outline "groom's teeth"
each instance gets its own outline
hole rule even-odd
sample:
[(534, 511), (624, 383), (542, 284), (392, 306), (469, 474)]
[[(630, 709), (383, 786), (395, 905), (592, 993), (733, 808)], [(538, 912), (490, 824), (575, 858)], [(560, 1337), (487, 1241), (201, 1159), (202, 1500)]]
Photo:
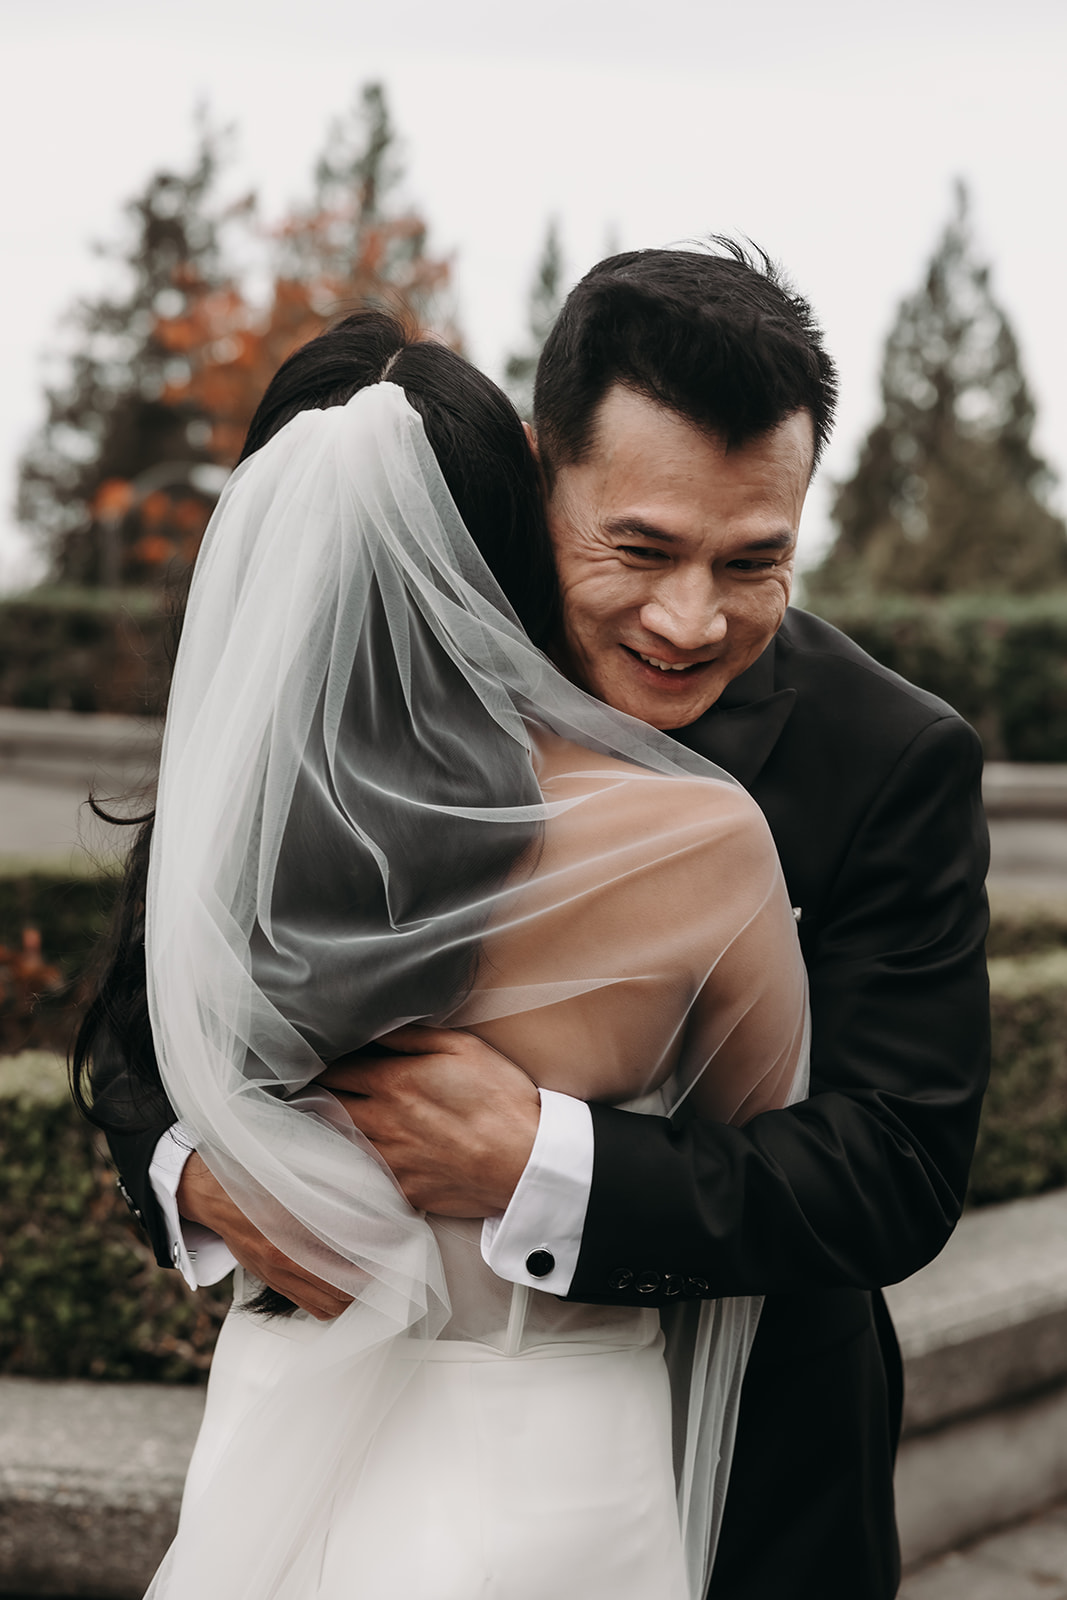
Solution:
[(677, 671), (686, 670), (687, 666), (692, 664), (673, 664), (639, 653), (640, 659), (648, 664), (657, 668), (662, 671)]

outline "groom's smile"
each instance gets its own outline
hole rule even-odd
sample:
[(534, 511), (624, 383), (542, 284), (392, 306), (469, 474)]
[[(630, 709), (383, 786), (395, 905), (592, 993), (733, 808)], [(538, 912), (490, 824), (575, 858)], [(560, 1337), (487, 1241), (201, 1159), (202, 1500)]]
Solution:
[(794, 414), (768, 434), (732, 450), (670, 410), (618, 385), (601, 403), (590, 449), (580, 461), (557, 466), (547, 508), (563, 602), (563, 628), (555, 655), (569, 675), (609, 704), (664, 730), (689, 725), (715, 702), (726, 686), (760, 655), (782, 621), (790, 594), (798, 526), (812, 464), (812, 426), (806, 411)]

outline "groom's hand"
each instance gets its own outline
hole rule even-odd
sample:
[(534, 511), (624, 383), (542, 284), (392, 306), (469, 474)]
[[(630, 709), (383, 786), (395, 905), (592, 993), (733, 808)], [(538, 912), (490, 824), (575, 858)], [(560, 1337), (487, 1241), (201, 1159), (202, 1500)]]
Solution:
[(284, 1255), (238, 1208), (195, 1150), (187, 1159), (177, 1190), (179, 1214), (186, 1220), (200, 1224), (220, 1236), (236, 1260), (257, 1279), (279, 1292), (319, 1320), (329, 1320), (339, 1315), (351, 1301), (351, 1297), (316, 1277)]
[(317, 1080), (337, 1095), (357, 1128), (375, 1145), (414, 1207), (440, 1215), (482, 1218), (503, 1213), (532, 1152), (540, 1115), (539, 1093), (529, 1077), (505, 1057), (471, 1033), (411, 1025), (383, 1037), (384, 1053), (369, 1051), (337, 1061)]

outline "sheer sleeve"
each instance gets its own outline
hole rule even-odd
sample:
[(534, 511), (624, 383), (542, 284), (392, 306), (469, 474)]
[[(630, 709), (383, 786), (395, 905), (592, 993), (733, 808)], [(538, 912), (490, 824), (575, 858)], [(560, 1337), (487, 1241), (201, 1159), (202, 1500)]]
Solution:
[(732, 911), (732, 928), (712, 929), (711, 966), (689, 1013), (677, 1073), (679, 1095), (689, 1097), (691, 1112), (707, 1120), (740, 1125), (761, 1112), (790, 1104), (806, 1091), (808, 1020), (807, 980), (792, 913), (774, 845), (761, 813), (747, 807), (738, 810), (728, 849), (706, 844), (694, 865), (693, 897), (721, 895)]
[(548, 815), (537, 861), (523, 872), (486, 937), (478, 983), (451, 1020), (478, 1033), (525, 1068), (539, 1085), (590, 1100), (630, 1104), (655, 1092), (670, 1111), (688, 1100), (690, 1112), (719, 1122), (743, 1122), (762, 1110), (788, 1103), (802, 1091), (806, 1051), (806, 978), (787, 892), (771, 836), (759, 808), (741, 788), (723, 782), (663, 777), (558, 744), (542, 764), (541, 781)]

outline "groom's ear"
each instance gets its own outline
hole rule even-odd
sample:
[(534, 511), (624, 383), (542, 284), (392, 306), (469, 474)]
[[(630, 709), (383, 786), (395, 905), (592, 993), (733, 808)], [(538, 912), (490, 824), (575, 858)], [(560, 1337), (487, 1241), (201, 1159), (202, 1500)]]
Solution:
[(522, 424), (528, 443), (535, 459), (540, 465), (540, 459), (536, 433), (532, 424), (528, 421), (524, 421)]

